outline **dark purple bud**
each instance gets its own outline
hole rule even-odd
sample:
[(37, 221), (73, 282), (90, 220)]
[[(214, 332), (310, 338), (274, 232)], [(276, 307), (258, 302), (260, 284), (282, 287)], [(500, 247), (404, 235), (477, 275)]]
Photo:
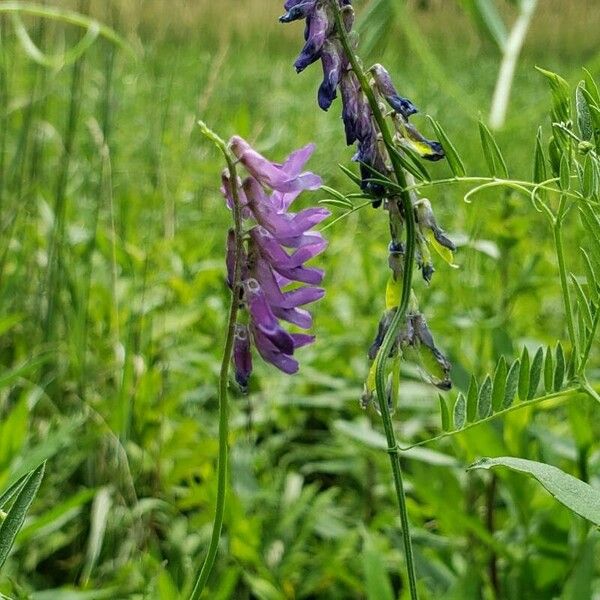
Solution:
[(233, 360), (235, 372), (235, 378), (242, 392), (246, 393), (250, 376), (252, 372), (252, 357), (251, 353), (249, 331), (246, 325), (236, 324), (235, 328), (233, 352)]
[(386, 69), (381, 64), (376, 64), (371, 69), (377, 89), (390, 105), (393, 109), (407, 119), (409, 116), (418, 112), (415, 106), (407, 99), (399, 95), (393, 84), (390, 76)]
[(299, 73), (318, 60), (321, 56), (323, 46), (327, 38), (332, 32), (334, 24), (328, 11), (324, 4), (318, 4), (313, 12), (310, 13), (310, 18), (308, 22), (308, 37), (305, 45), (294, 64), (297, 72)]
[(287, 23), (298, 20), (307, 18), (310, 13), (315, 9), (316, 0), (301, 0), (295, 3), (290, 8), (286, 7), (291, 3), (286, 3), (285, 9), (289, 12), (279, 18), (279, 21), (283, 23)]
[(322, 110), (328, 110), (334, 100), (337, 96), (336, 90), (340, 83), (343, 72), (347, 67), (347, 61), (344, 55), (343, 48), (338, 40), (327, 40), (323, 47), (321, 60), (322, 60), (324, 79), (319, 89), (318, 98), (319, 105)]

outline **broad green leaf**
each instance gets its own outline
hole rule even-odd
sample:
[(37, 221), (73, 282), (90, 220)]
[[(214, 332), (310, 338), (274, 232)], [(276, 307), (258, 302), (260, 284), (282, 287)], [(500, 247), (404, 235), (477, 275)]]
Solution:
[(498, 363), (494, 376), (492, 396), (492, 407), (494, 413), (501, 409), (505, 399), (505, 395), (507, 380), (507, 376), (508, 372), (505, 358), (503, 356)]
[(439, 400), (441, 416), (442, 424), (442, 431), (449, 431), (450, 427), (450, 415), (448, 407), (445, 399), (440, 393), (438, 396)]
[(564, 351), (561, 343), (560, 342), (557, 344), (556, 355), (556, 362), (554, 374), (554, 391), (559, 391), (562, 389), (564, 380), (565, 370), (566, 365)]
[(484, 458), (471, 465), (470, 469), (489, 469), (496, 466), (504, 466), (513, 470), (531, 475), (557, 500), (572, 511), (600, 527), (600, 490), (596, 490), (588, 484), (553, 466), (538, 462), (512, 457), (499, 457), (497, 458)]
[(472, 375), (467, 395), (467, 421), (470, 423), (474, 422), (477, 418), (478, 385), (477, 381), (474, 375)]
[(461, 393), (459, 393), (456, 401), (454, 407), (453, 413), (454, 429), (459, 430), (465, 426), (467, 413), (466, 412), (466, 401), (464, 395)]
[(554, 362), (551, 348), (547, 347), (545, 355), (544, 372), (544, 386), (546, 393), (550, 393), (553, 391), (554, 377)]
[(491, 415), (492, 411), (492, 382), (489, 374), (485, 379), (482, 385), (479, 393), (478, 404), (478, 415), (479, 419), (483, 419)]
[(464, 164), (455, 147), (440, 124), (435, 121), (434, 119), (429, 116), (429, 120), (445, 152), (449, 166), (453, 173), (457, 177), (464, 177), (466, 174), (466, 170)]
[(591, 141), (594, 136), (594, 130), (590, 108), (584, 92), (585, 88), (585, 82), (581, 81), (577, 87), (576, 92), (576, 104), (577, 118), (580, 135), (581, 138), (586, 141)]
[(520, 364), (521, 364), (519, 376), (518, 389), (518, 395), (520, 400), (526, 400), (528, 396), (530, 376), (530, 361), (528, 349), (525, 347), (523, 350)]
[(481, 120), (479, 123), (479, 128), (482, 146), (484, 154), (490, 173), (493, 177), (498, 177), (508, 179), (508, 170), (504, 159), (496, 141), (486, 125)]
[(517, 393), (520, 370), (520, 360), (517, 360), (513, 362), (507, 376), (505, 394), (504, 400), (502, 406), (503, 409), (509, 408), (512, 404)]
[(541, 377), (541, 375), (544, 359), (544, 352), (542, 347), (539, 347), (535, 355), (531, 365), (529, 386), (527, 395), (527, 399), (533, 399), (536, 395)]
[(0, 526), (0, 569), (2, 568), (8, 556), (17, 535), (24, 522), (26, 514), (34, 499), (41, 484), (44, 475), (45, 463), (44, 463), (29, 475), (23, 484), (4, 520)]

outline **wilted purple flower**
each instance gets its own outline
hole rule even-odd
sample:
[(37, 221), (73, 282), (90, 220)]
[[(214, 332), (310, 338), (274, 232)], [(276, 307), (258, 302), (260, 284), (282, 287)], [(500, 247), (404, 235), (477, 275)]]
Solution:
[(376, 88), (394, 110), (406, 118), (418, 112), (417, 108), (413, 105), (411, 101), (399, 95), (395, 87), (387, 70), (381, 64), (376, 64), (371, 68)]
[(416, 212), (418, 227), (423, 231), (429, 230), (439, 244), (452, 252), (456, 251), (456, 245), (446, 236), (444, 231), (438, 224), (432, 209), (431, 202), (426, 198), (420, 198), (416, 206)]
[[(452, 385), (449, 375), (451, 368), (451, 364), (441, 351), (437, 348), (424, 316), (418, 311), (407, 313), (405, 325), (400, 331), (390, 352), (390, 356), (395, 356), (399, 350), (409, 359), (414, 360), (426, 373), (433, 384), (440, 389), (445, 390), (451, 389)], [(379, 324), (377, 335), (369, 350), (369, 359), (374, 360), (381, 346), (397, 309), (395, 308), (385, 312)]]
[[(302, 307), (323, 297), (325, 291), (318, 286), (323, 278), (323, 271), (304, 264), (325, 250), (327, 243), (323, 236), (311, 229), (330, 215), (329, 211), (321, 208), (308, 208), (297, 213), (290, 212), (289, 207), (301, 191), (320, 187), (322, 179), (310, 172), (303, 172), (304, 165), (314, 150), (312, 144), (293, 153), (281, 164), (273, 163), (254, 150), (245, 140), (237, 136), (230, 139), (230, 148), (250, 175), (237, 183), (238, 197), (243, 208), (243, 217), (256, 223), (246, 232), (240, 260), (241, 285), (238, 291), (241, 308), (247, 310), (249, 325), (237, 325), (235, 333), (233, 359), (237, 381), (242, 390), (246, 389), (252, 366), (250, 354), (250, 338), (263, 358), (289, 375), (298, 371), (298, 363), (293, 357), (295, 350), (314, 341), (314, 336), (286, 332), (279, 320), (286, 321), (303, 329), (312, 327), (312, 316)], [(227, 266), (229, 287), (233, 287), (233, 274), (235, 266), (235, 235), (231, 230), (228, 237)], [(230, 207), (232, 203), (232, 183), (228, 173), (224, 173), (222, 191)], [(300, 282), (305, 285), (289, 287)]]

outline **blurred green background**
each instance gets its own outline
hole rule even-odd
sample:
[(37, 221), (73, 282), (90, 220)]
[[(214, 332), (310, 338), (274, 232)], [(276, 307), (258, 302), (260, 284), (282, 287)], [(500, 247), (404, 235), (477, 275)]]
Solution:
[[(344, 144), (339, 101), (325, 114), (315, 106), (320, 67), (296, 76), (292, 64), (302, 45), (302, 25), (280, 26), (281, 3), (270, 0), (117, 0), (90, 2), (47, 2), (94, 16), (125, 37), (133, 53), (100, 39), (79, 57), (64, 55), (86, 32), (58, 21), (0, 14), (0, 485), (33, 457), (49, 457), (46, 479), (0, 579), (0, 591), (15, 599), (72, 600), (111, 598), (176, 599), (190, 584), (208, 544), (216, 490), (217, 413), (216, 388), (228, 299), (224, 278), (224, 244), (230, 217), (219, 194), (221, 159), (194, 127), (200, 117), (226, 139), (237, 132), (274, 160), (313, 140), (318, 146), (310, 165), (331, 187), (354, 192), (337, 163), (349, 166), (353, 151)], [(401, 545), (388, 462), (377, 414), (360, 410), (358, 401), (368, 368), (366, 353), (384, 306), (388, 233), (385, 213), (365, 208), (327, 229), (331, 247), (317, 262), (327, 270), (327, 297), (314, 308), (317, 344), (301, 351), (301, 373), (289, 378), (258, 362), (249, 397), (233, 394), (231, 491), (220, 553), (207, 599), (386, 599), (403, 598)], [(597, 484), (600, 472), (598, 408), (585, 399), (576, 406), (542, 406), (404, 455), (422, 598), (600, 598), (596, 536), (534, 483), (518, 475), (465, 473), (465, 466), (479, 456), (512, 455), (547, 461)], [(431, 286), (418, 282), (415, 290), (439, 345), (451, 357), (456, 390), (466, 391), (471, 373), (486, 375), (502, 355), (512, 361), (522, 350), (566, 338), (549, 226), (526, 200), (501, 191), (488, 192), (465, 205), (463, 186), (433, 188), (429, 194), (439, 221), (459, 247), (456, 271), (439, 261)], [(424, 115), (430, 114), (444, 126), (473, 174), (486, 174), (476, 120), (488, 118), (501, 55), (457, 1), (422, 0), (385, 8), (389, 17), (364, 30), (368, 60), (386, 64), (400, 91), (422, 110), (414, 120), (431, 137)], [(534, 65), (559, 72), (574, 85), (585, 67), (600, 76), (600, 6), (597, 0), (540, 0), (518, 65), (506, 124), (496, 135), (513, 177), (530, 179), (537, 127), (549, 131), (549, 91)], [(440, 429), (437, 392), (409, 365), (402, 383), (396, 430), (403, 443), (431, 437)], [(578, 272), (576, 224), (572, 224), (569, 259)], [(496, 3), (506, 23), (514, 22), (516, 8), (501, 0)], [(445, 163), (430, 167), (436, 179), (450, 174)], [(326, 196), (316, 191), (299, 201), (310, 206)], [(591, 372), (600, 375), (600, 354), (594, 348)], [(355, 0), (360, 17), (373, 7), (365, 0)], [(573, 423), (587, 423), (587, 435), (575, 435)]]

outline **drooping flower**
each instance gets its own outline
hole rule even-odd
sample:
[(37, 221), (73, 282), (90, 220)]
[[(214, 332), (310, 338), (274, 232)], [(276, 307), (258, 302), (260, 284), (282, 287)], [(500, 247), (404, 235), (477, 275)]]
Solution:
[[(294, 357), (295, 350), (313, 342), (315, 337), (305, 334), (291, 333), (282, 327), (282, 320), (304, 329), (312, 328), (312, 315), (302, 307), (323, 298), (324, 290), (318, 286), (323, 278), (323, 271), (305, 264), (323, 251), (328, 245), (323, 235), (311, 229), (330, 215), (329, 211), (321, 208), (308, 208), (296, 213), (289, 210), (291, 204), (303, 190), (316, 189), (321, 186), (321, 178), (303, 168), (315, 149), (312, 144), (293, 153), (281, 164), (271, 162), (256, 151), (242, 138), (234, 136), (228, 145), (249, 174), (243, 181), (236, 181), (238, 198), (243, 210), (242, 215), (245, 220), (253, 222), (244, 236), (243, 249), (239, 257), (241, 281), (237, 293), (247, 324), (236, 324), (233, 357), (236, 380), (242, 390), (246, 390), (252, 369), (250, 340), (263, 359), (288, 374), (296, 373), (300, 365)], [(233, 288), (233, 276), (235, 268), (235, 236), (232, 230), (228, 235), (227, 254), (228, 285)], [(229, 207), (233, 205), (233, 193), (231, 177), (224, 172), (222, 191)]]
[[(441, 351), (437, 348), (424, 316), (418, 311), (411, 311), (406, 316), (405, 325), (401, 328), (390, 352), (390, 357), (395, 356), (400, 351), (406, 358), (415, 362), (422, 368), (426, 375), (435, 386), (442, 390), (449, 390), (452, 386), (450, 376), (451, 364)], [(397, 309), (386, 310), (380, 321), (376, 337), (369, 350), (369, 359), (374, 360), (381, 346)]]

